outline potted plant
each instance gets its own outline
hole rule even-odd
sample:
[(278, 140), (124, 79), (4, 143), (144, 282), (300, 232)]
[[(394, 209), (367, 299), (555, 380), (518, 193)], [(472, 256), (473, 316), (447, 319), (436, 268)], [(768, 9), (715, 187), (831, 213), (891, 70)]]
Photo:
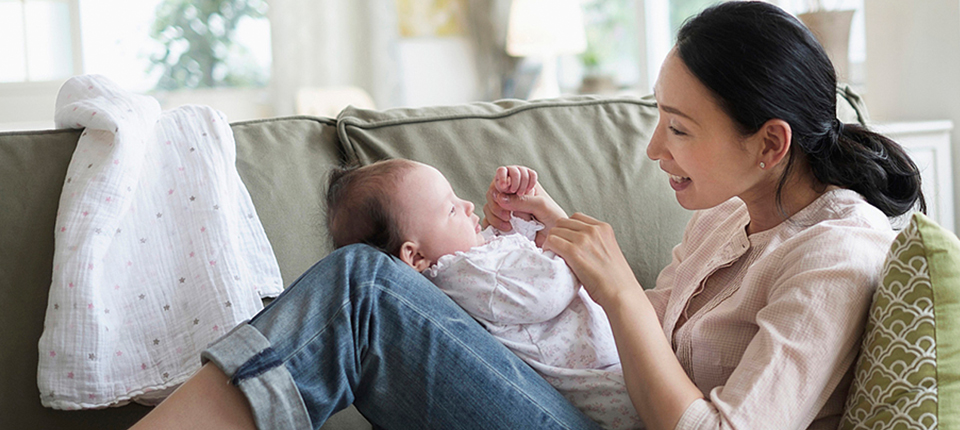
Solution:
[(586, 24), (585, 34), (587, 41), (587, 48), (580, 56), (580, 60), (583, 67), (583, 76), (579, 92), (586, 94), (598, 94), (615, 92), (617, 88), (617, 82), (611, 67), (619, 49), (623, 49), (624, 38), (628, 36), (629, 32), (625, 30), (629, 18), (633, 13), (630, 0), (587, 0), (582, 3)]

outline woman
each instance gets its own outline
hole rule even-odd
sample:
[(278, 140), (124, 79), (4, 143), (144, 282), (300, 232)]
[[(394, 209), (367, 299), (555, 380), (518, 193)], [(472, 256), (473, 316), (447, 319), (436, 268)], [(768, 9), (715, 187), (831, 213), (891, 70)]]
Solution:
[[(568, 218), (540, 187), (533, 196), (519, 198), (488, 192), (484, 221), (506, 230), (509, 211), (535, 217), (549, 227), (542, 246), (562, 255), (609, 318), (621, 358), (629, 399), (648, 428), (836, 428), (870, 297), (893, 234), (886, 217), (904, 213), (923, 201), (917, 168), (894, 142), (835, 118), (835, 73), (822, 48), (799, 22), (774, 6), (758, 2), (731, 2), (712, 7), (684, 25), (655, 85), (661, 117), (647, 152), (661, 164), (682, 206), (697, 211), (653, 290), (644, 292), (624, 259), (610, 226), (579, 213)], [(353, 245), (321, 261), (247, 325), (242, 325), (203, 354), (211, 362), (140, 424), (177, 423), (212, 429), (230, 419), (248, 426), (298, 427), (319, 426), (330, 414), (352, 402), (377, 426), (402, 428), (592, 428), (596, 427), (419, 275), (367, 247)]]

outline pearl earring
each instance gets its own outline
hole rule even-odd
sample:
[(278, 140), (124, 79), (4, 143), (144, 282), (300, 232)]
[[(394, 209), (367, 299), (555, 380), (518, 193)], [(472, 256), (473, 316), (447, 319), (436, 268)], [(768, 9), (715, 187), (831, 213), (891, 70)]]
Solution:
[(765, 169), (765, 164), (764, 162), (760, 162), (759, 165), (760, 169)]

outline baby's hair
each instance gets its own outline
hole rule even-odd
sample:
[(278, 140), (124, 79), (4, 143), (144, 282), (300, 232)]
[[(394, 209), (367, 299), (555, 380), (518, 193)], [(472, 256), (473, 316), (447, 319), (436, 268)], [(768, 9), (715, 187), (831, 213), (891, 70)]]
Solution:
[(397, 206), (390, 197), (404, 173), (416, 165), (412, 161), (401, 159), (390, 159), (376, 162), (366, 166), (356, 166), (336, 167), (330, 172), (326, 197), (326, 217), (328, 232), (335, 248), (361, 243), (375, 247), (391, 255), (398, 256), (403, 240), (401, 228), (397, 218)]

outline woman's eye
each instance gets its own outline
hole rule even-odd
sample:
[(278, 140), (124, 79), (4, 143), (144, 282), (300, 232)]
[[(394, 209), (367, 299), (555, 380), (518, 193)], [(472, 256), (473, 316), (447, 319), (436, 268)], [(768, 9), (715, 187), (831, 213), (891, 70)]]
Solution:
[(687, 134), (686, 133), (679, 130), (672, 126), (668, 126), (669, 130), (675, 135), (680, 136), (684, 136)]

